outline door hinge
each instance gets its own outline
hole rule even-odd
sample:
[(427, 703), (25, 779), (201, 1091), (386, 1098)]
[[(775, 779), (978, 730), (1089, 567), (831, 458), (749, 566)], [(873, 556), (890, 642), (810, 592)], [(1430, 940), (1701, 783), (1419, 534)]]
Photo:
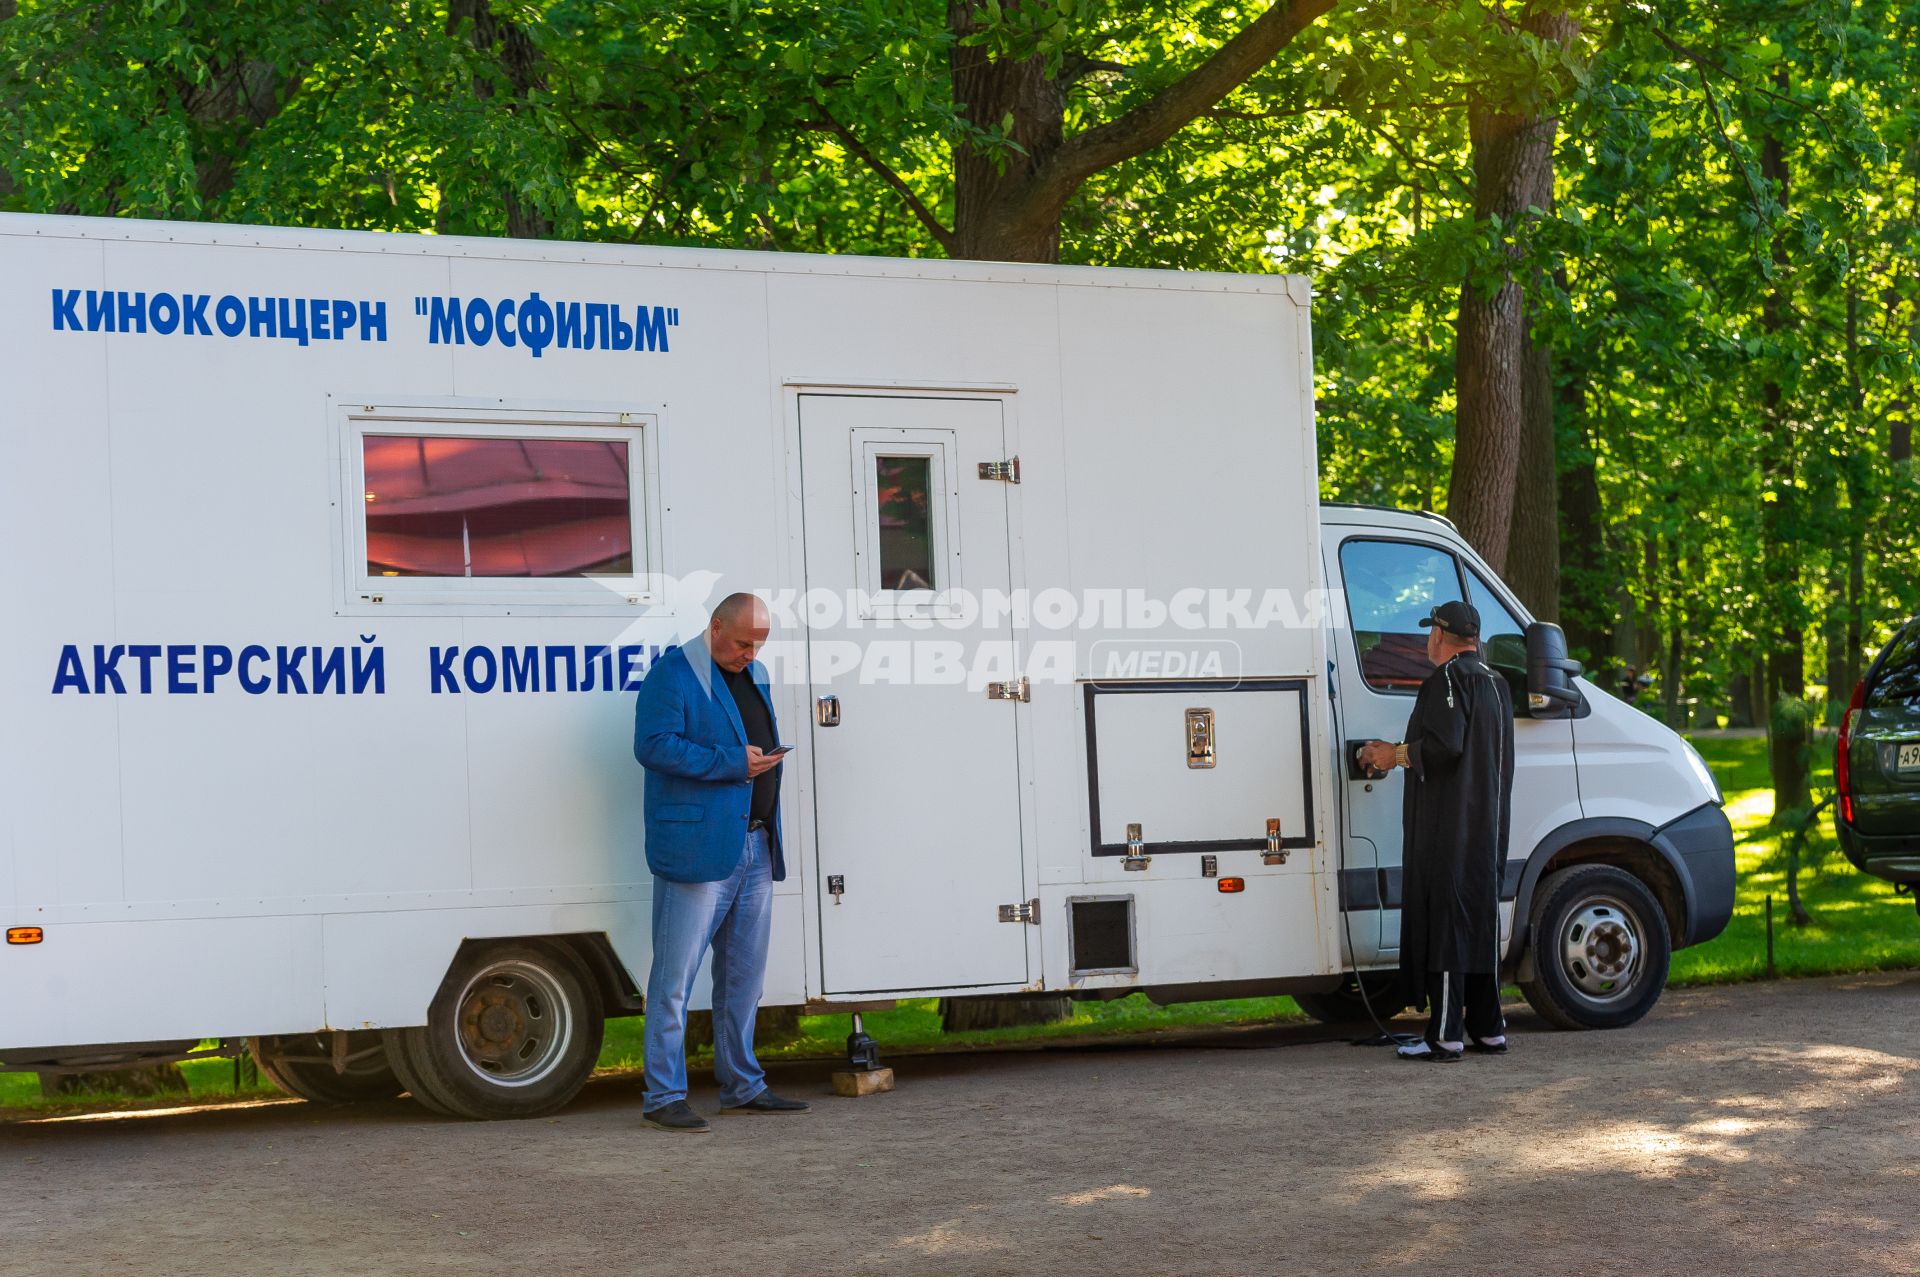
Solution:
[(998, 905), (998, 918), (1001, 923), (1023, 923), (1038, 926), (1041, 921), (1040, 901), (1036, 898), (1023, 903)]
[(1013, 682), (989, 682), (986, 686), (987, 699), (1029, 703), (1031, 686), (1028, 678), (1024, 676)]
[(1018, 485), (1021, 481), (1020, 459), (1015, 456), (1006, 460), (995, 462), (980, 462), (978, 468), (978, 477), (983, 480), (996, 480)]

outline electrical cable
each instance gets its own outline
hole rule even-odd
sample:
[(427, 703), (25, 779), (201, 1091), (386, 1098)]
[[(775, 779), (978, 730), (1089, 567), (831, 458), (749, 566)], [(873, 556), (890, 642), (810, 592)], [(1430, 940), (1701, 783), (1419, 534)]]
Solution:
[[(1355, 1039), (1349, 1044), (1356, 1046), (1401, 1046), (1420, 1040), (1422, 1035), (1388, 1030), (1375, 1010), (1366, 989), (1363, 973), (1359, 970), (1351, 925), (1351, 911), (1345, 908), (1343, 899), (1341, 914), (1347, 945), (1348, 960), (1353, 964), (1353, 982), (1369, 1018), (1377, 1031), (1374, 1036)], [(1346, 873), (1345, 852), (1346, 845), (1345, 818), (1346, 801), (1334, 803), (1336, 815), (1336, 849), (1340, 896), (1345, 896)], [(1342, 759), (1342, 772), (1347, 771), (1358, 763), (1357, 756), (1353, 759)], [(1335, 677), (1335, 666), (1329, 661), (1328, 670), (1330, 687)], [(1351, 778), (1341, 776), (1343, 785)], [(1344, 754), (1344, 743), (1340, 748)]]

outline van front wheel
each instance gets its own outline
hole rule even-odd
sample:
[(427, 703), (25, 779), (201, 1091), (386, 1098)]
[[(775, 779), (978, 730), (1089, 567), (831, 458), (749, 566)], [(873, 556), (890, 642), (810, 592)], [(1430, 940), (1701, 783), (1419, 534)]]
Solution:
[(1671, 959), (1671, 943), (1664, 913), (1645, 884), (1621, 868), (1601, 864), (1581, 864), (1554, 872), (1540, 882), (1531, 913), (1533, 978), (1521, 981), (1521, 989), (1533, 1009), (1558, 1028), (1603, 1029), (1624, 1027), (1640, 1020), (1657, 1002), (1663, 990)]
[(604, 1015), (594, 986), (576, 958), (564, 948), (535, 942), (508, 942), (471, 948), (457, 959), (430, 1006), (426, 1027), (386, 1030), (387, 1050), (401, 1081), (420, 1103), (442, 1114), (477, 1119), (535, 1117), (560, 1109), (578, 1093), (593, 1069), (601, 1047)]

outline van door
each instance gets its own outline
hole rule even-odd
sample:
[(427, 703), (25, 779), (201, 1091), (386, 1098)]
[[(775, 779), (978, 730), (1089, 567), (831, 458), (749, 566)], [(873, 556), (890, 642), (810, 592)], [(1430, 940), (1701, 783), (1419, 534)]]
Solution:
[(995, 681), (1015, 678), (1012, 625), (1005, 609), (963, 611), (959, 595), (1010, 591), (1008, 483), (981, 470), (1006, 458), (1002, 405), (993, 399), (804, 394), (799, 401), (806, 579), (811, 600), (825, 591), (839, 606), (809, 606), (808, 663), (815, 718), (811, 729), (823, 991), (838, 994), (1026, 984), (1029, 927), (1001, 922), (1000, 906), (1025, 902), (1015, 702), (989, 698), (982, 682), (967, 675), (997, 661)]
[[(1481, 614), (1483, 652), (1495, 668), (1514, 671), (1524, 687), (1524, 626), (1485, 577), (1444, 545), (1363, 528), (1327, 528), (1328, 579), (1342, 581), (1348, 606), (1347, 633), (1336, 637), (1335, 658), (1339, 671), (1339, 713), (1348, 841), (1342, 897), (1353, 914), (1354, 960), (1364, 966), (1370, 941), (1380, 961), (1398, 956), (1404, 770), (1374, 781), (1351, 776), (1345, 742), (1365, 739), (1402, 740), (1418, 687), (1433, 667), (1425, 658), (1426, 631), (1417, 623), (1438, 603), (1466, 598)], [(1515, 773), (1508, 863), (1501, 898), (1509, 901), (1525, 859), (1544, 832), (1580, 813), (1570, 720), (1535, 720), (1525, 716), (1523, 692), (1515, 695)], [(1502, 935), (1510, 936), (1511, 918), (1506, 918)]]

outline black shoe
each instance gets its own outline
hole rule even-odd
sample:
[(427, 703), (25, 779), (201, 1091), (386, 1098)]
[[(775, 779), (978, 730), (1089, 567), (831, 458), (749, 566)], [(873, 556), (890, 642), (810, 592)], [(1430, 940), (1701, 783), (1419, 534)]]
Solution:
[(1497, 1043), (1480, 1041), (1469, 1036), (1465, 1048), (1469, 1052), (1484, 1055), (1503, 1055), (1508, 1053), (1508, 1044), (1503, 1040)]
[(701, 1116), (684, 1100), (678, 1100), (655, 1109), (643, 1111), (642, 1120), (646, 1125), (666, 1131), (684, 1133), (708, 1133), (711, 1128), (707, 1119)]
[(763, 1089), (758, 1095), (743, 1104), (724, 1107), (720, 1112), (729, 1115), (766, 1114), (792, 1114), (810, 1111), (810, 1103), (789, 1099), (779, 1096), (767, 1089)]
[(1396, 1053), (1397, 1058), (1410, 1061), (1436, 1063), (1458, 1062), (1464, 1057), (1460, 1050), (1450, 1050), (1433, 1046), (1424, 1040), (1397, 1048)]

